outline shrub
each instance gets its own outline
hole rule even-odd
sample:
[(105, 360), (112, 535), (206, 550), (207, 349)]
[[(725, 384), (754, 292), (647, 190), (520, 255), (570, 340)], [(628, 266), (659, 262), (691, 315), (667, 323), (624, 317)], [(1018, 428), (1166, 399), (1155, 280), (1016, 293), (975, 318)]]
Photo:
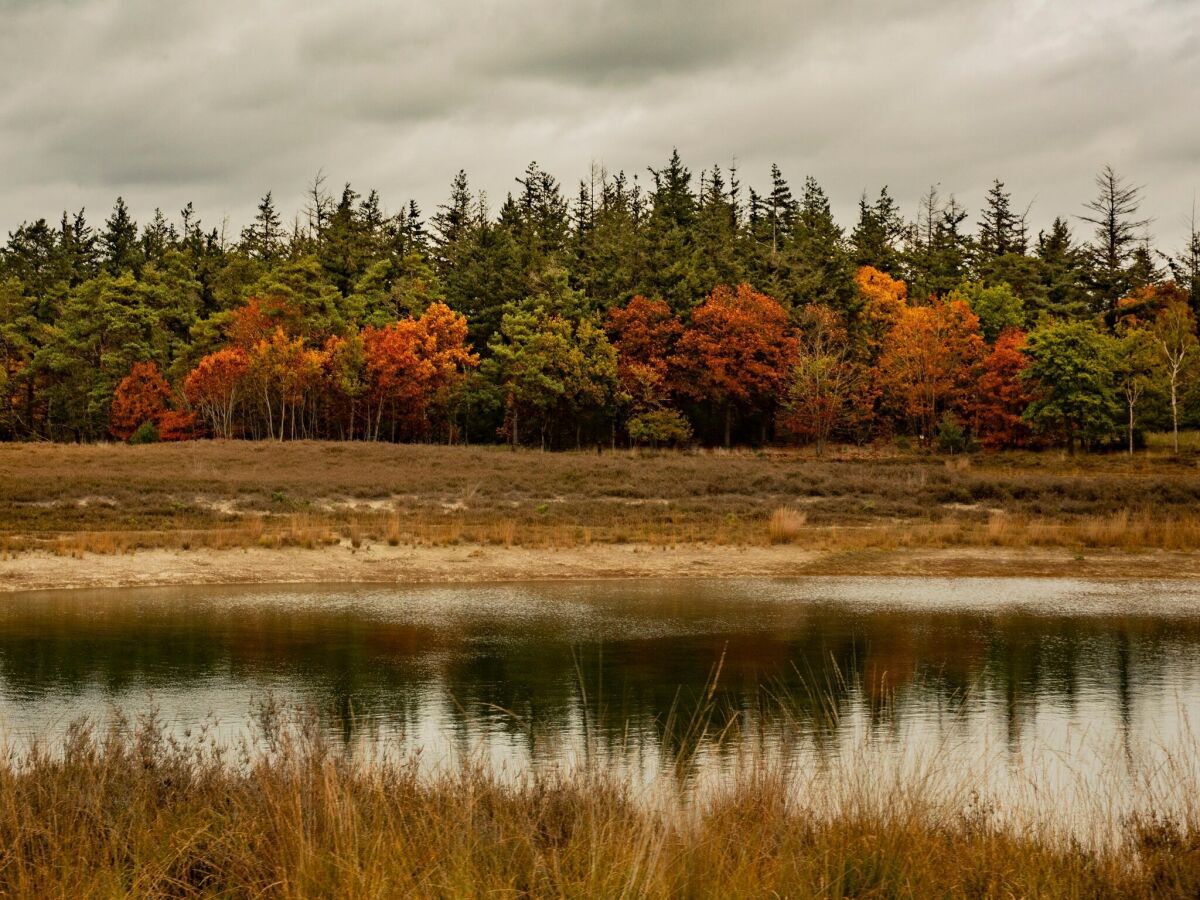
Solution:
[(161, 440), (158, 429), (152, 420), (147, 420), (137, 427), (129, 437), (127, 443), (132, 445), (157, 443)]
[(936, 440), (938, 449), (943, 452), (958, 453), (966, 451), (969, 447), (969, 440), (966, 433), (956, 418), (951, 413), (946, 413), (942, 418), (939, 424)]
[(807, 521), (806, 514), (788, 507), (780, 507), (773, 512), (768, 525), (769, 536), (772, 543), (786, 543), (795, 540), (800, 534)]
[(647, 443), (656, 448), (660, 444), (676, 446), (686, 443), (692, 437), (692, 428), (686, 418), (678, 411), (667, 409), (660, 409), (643, 413), (630, 419), (627, 428), (630, 438), (637, 444)]

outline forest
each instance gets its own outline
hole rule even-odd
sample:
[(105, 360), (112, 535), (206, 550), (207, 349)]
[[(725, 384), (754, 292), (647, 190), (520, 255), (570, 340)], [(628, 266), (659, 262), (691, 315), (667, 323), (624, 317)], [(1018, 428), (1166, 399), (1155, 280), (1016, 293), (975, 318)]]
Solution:
[(330, 190), (321, 174), (311, 182), (303, 212), (287, 223), (268, 192), (239, 237), (205, 224), (190, 203), (172, 221), (160, 211), (140, 226), (122, 198), (99, 226), (77, 212), (20, 224), (0, 252), (0, 440), (148, 442), (202, 438), (497, 442), (553, 449), (792, 443), (823, 453), (829, 444), (887, 441), (941, 451), (1047, 447), (1134, 452), (1149, 431), (1180, 432), (1200, 415), (1196, 318), (1200, 297), (1200, 234), (1194, 222), (1182, 248), (1153, 246), (1138, 186), (1107, 166), (1095, 178), (1095, 195), (1035, 234), (1007, 186), (997, 179), (976, 215), (932, 187), (910, 221), (886, 189), (863, 195), (852, 227), (838, 224), (822, 186), (809, 177), (795, 191), (776, 166), (764, 192), (742, 187), (739, 173), (714, 166), (694, 176), (677, 154), (642, 177), (594, 170), (573, 192), (532, 162), (497, 209), (459, 172), (444, 203), (426, 220), (413, 201), (389, 215), (376, 191)]

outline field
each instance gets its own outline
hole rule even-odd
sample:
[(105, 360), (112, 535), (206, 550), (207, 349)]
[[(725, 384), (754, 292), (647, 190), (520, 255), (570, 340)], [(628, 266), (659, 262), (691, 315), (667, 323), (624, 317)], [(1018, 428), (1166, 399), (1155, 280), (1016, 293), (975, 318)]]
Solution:
[(1049, 453), (936, 456), (912, 452), (844, 450), (825, 459), (786, 451), (665, 453), (546, 453), (499, 448), (361, 443), (190, 442), (147, 446), (11, 444), (0, 446), (0, 550), (8, 555), (37, 550), (63, 555), (169, 548), (486, 545), (563, 548), (602, 544), (759, 546), (775, 543), (844, 550), (919, 547), (1033, 547), (1189, 550), (1200, 545), (1200, 455), (1068, 456)]

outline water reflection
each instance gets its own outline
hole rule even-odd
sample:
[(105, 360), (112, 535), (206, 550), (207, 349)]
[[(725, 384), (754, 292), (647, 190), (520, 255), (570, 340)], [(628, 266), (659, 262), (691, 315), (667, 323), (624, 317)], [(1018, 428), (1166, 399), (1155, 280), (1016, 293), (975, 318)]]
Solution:
[[(240, 588), (53, 593), (11, 596), (0, 607), (0, 718), (10, 741), (50, 735), (80, 715), (104, 718), (114, 708), (133, 714), (155, 707), (171, 727), (183, 730), (215, 717), (225, 735), (244, 731), (254, 699), (266, 696), (316, 709), (329, 732), (350, 747), (388, 739), (438, 758), (451, 751), (480, 752), (511, 766), (560, 759), (567, 752), (599, 753), (625, 768), (654, 769), (683, 749), (703, 749), (711, 760), (753, 745), (777, 747), (802, 740), (819, 753), (837, 753), (862, 736), (919, 751), (948, 744), (978, 752), (997, 748), (1016, 761), (1033, 743), (1061, 748), (1070, 767), (1087, 769), (1081, 737), (1119, 751), (1129, 765), (1176, 741), (1200, 708), (1200, 591), (1186, 583), (1112, 585), (1043, 581), (860, 580), (594, 583), (463, 588)], [(717, 746), (716, 733), (737, 738)]]

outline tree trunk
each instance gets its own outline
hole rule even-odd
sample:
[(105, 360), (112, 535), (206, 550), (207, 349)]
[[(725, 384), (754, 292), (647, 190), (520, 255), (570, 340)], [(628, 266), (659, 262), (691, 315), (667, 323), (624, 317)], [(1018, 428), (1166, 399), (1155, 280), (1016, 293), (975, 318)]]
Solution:
[(731, 434), (732, 412), (732, 405), (727, 403), (725, 407), (724, 424), (724, 447), (728, 450), (731, 446)]
[(1173, 446), (1175, 456), (1179, 454), (1178, 406), (1177, 401), (1177, 382), (1175, 378), (1171, 379), (1171, 402), (1173, 425)]
[(1128, 452), (1131, 457), (1134, 453), (1134, 405), (1131, 401), (1128, 405)]

